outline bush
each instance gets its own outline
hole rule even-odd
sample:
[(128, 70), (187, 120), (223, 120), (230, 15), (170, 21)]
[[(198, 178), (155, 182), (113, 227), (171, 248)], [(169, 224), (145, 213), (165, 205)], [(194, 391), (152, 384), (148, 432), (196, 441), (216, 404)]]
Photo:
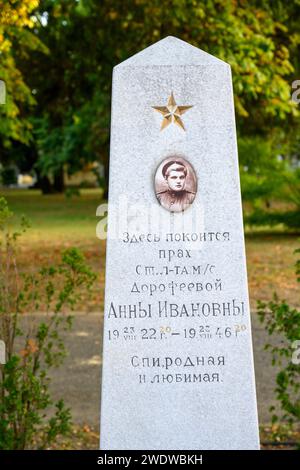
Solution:
[[(282, 338), (280, 344), (267, 344), (264, 349), (272, 351), (272, 364), (282, 367), (276, 377), (276, 387), (275, 389), (276, 397), (284, 414), (281, 419), (291, 425), (300, 421), (300, 397), (299, 397), (300, 383), (300, 311), (291, 307), (283, 300), (279, 300), (276, 294), (274, 294), (273, 300), (267, 303), (258, 301), (258, 314), (261, 322), (265, 324), (268, 334), (272, 336), (275, 333), (280, 334)], [(297, 280), (300, 284), (300, 259), (296, 264), (296, 272)], [(275, 410), (273, 406), (270, 411), (274, 413), (272, 417), (273, 424), (280, 419), (274, 412)], [(295, 252), (300, 254), (300, 249)]]
[(17, 173), (15, 168), (13, 167), (4, 167), (1, 171), (1, 179), (2, 183), (4, 186), (8, 186), (17, 184)]
[[(65, 313), (65, 309), (72, 310), (80, 298), (80, 288), (90, 289), (95, 277), (85, 262), (83, 255), (75, 247), (62, 252), (61, 261), (57, 266), (42, 267), (35, 273), (20, 274), (18, 268), (18, 238), (29, 226), (23, 218), (20, 232), (12, 232), (9, 227), (12, 215), (4, 198), (0, 198), (0, 337), (6, 344), (6, 364), (0, 366), (1, 377), (0, 388), (0, 449), (44, 449), (56, 441), (59, 435), (65, 435), (70, 429), (71, 417), (70, 410), (65, 407), (63, 400), (54, 403), (49, 391), (49, 369), (61, 365), (66, 354), (62, 334), (72, 326), (72, 316)], [(24, 329), (25, 322), (20, 319), (39, 311), (46, 309), (42, 319), (37, 321), (38, 316), (28, 323), (28, 329)]]
[(283, 212), (279, 211), (270, 212), (259, 209), (255, 210), (249, 215), (244, 217), (245, 224), (249, 224), (251, 226), (267, 226), (267, 225), (272, 227), (281, 224), (285, 225), (288, 229), (296, 230), (300, 229), (300, 210), (288, 211)]

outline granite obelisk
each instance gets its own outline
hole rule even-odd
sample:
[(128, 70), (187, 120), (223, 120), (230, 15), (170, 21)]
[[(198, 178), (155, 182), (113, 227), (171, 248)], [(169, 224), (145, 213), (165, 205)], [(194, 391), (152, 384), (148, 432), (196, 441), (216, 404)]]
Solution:
[(109, 195), (105, 299), (100, 449), (259, 449), (256, 398), (240, 187), (231, 70), (229, 65), (209, 54), (174, 37), (167, 37), (114, 67), (113, 78)]

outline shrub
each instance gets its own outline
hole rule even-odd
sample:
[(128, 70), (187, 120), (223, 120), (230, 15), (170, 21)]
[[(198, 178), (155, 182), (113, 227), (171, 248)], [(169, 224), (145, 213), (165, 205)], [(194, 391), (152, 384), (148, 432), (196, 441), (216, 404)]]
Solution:
[[(81, 288), (90, 289), (94, 280), (95, 276), (85, 262), (83, 255), (75, 247), (62, 252), (60, 263), (56, 266), (41, 267), (34, 273), (20, 274), (18, 267), (18, 238), (29, 226), (23, 218), (20, 232), (14, 232), (9, 228), (12, 215), (4, 198), (0, 198), (0, 339), (4, 341), (6, 346), (6, 363), (0, 366), (1, 379), (0, 386), (0, 449), (44, 449), (56, 441), (58, 436), (69, 432), (71, 420), (70, 410), (66, 408), (63, 400), (54, 403), (49, 390), (49, 369), (61, 365), (66, 353), (62, 333), (72, 326), (72, 316), (65, 312), (73, 309), (81, 296)], [(33, 314), (45, 310), (42, 317)]]
[(4, 167), (1, 172), (1, 177), (2, 183), (4, 186), (8, 186), (17, 184), (17, 173), (15, 168), (13, 167)]
[[(270, 350), (272, 354), (272, 364), (282, 367), (276, 377), (276, 386), (275, 391), (277, 399), (283, 412), (282, 420), (292, 425), (300, 420), (300, 398), (299, 394), (300, 386), (300, 311), (288, 305), (285, 300), (280, 300), (276, 294), (274, 294), (273, 300), (267, 303), (258, 301), (258, 313), (260, 320), (265, 326), (269, 335), (276, 333), (280, 335), (281, 339), (279, 343), (266, 345), (265, 349)], [(296, 264), (296, 272), (297, 280), (300, 284), (300, 259)], [(274, 413), (272, 417), (273, 424), (280, 419), (274, 412), (274, 406), (269, 410)], [(295, 252), (300, 254), (300, 249)]]

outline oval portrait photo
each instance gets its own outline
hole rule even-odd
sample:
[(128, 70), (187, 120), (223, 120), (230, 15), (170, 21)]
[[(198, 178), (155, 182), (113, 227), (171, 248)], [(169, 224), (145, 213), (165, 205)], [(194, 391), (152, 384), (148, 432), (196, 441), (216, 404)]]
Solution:
[(162, 161), (156, 170), (155, 179), (155, 191), (157, 199), (164, 208), (171, 212), (182, 212), (189, 208), (195, 198), (197, 190), (197, 180), (195, 172), (190, 163), (182, 157), (170, 156)]

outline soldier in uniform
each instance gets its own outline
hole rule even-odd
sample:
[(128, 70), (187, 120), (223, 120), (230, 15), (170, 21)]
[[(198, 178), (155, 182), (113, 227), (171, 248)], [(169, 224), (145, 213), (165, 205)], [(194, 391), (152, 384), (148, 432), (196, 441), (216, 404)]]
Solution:
[(161, 205), (167, 209), (172, 212), (181, 212), (190, 206), (194, 200), (196, 192), (186, 190), (185, 188), (187, 173), (187, 169), (185, 165), (181, 162), (174, 160), (165, 164), (162, 169), (162, 173), (168, 185), (168, 189), (160, 192), (156, 193), (156, 195)]

